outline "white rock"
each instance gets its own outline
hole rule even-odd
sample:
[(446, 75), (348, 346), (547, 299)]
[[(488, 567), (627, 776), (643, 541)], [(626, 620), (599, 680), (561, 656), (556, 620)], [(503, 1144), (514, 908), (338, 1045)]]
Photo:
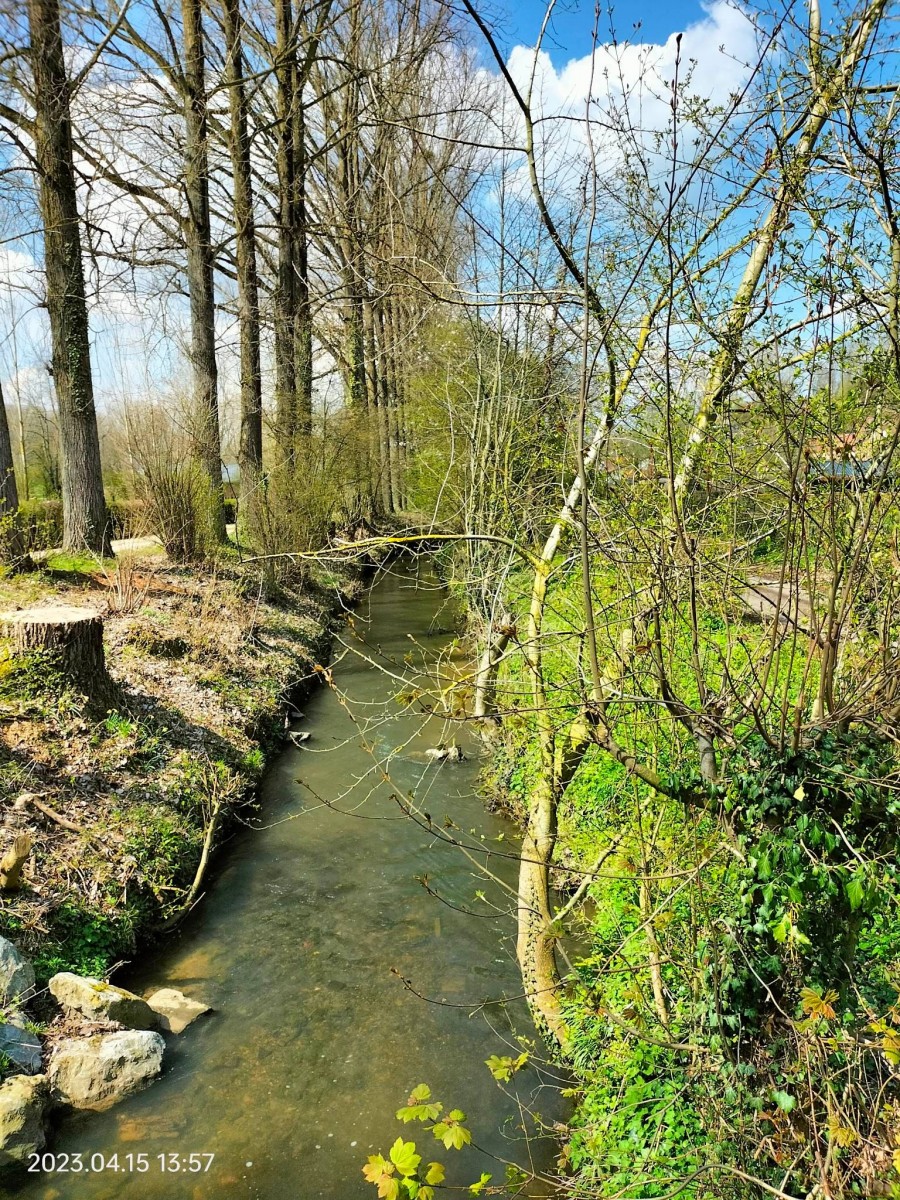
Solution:
[(164, 1042), (160, 1033), (136, 1030), (125, 1030), (61, 1042), (52, 1053), (48, 1070), (53, 1099), (78, 1109), (104, 1110), (125, 1097), (137, 1091), (158, 1074), (161, 1068)]
[(22, 998), (27, 998), (34, 988), (35, 976), (33, 968), (29, 962), (12, 943), (0, 936), (0, 1004), (12, 1004)]
[(46, 1143), (43, 1120), (48, 1098), (47, 1077), (43, 1075), (29, 1076), (20, 1075), (7, 1078), (0, 1086), (0, 1167), (25, 1164), (29, 1155), (40, 1152)]
[(198, 1017), (210, 1011), (210, 1006), (189, 998), (177, 989), (162, 988), (147, 997), (147, 1003), (158, 1016), (159, 1028), (177, 1034), (181, 1032)]
[(53, 976), (49, 982), (49, 991), (67, 1012), (76, 1012), (96, 1021), (110, 1020), (130, 1028), (143, 1030), (157, 1028), (158, 1018), (145, 1000), (132, 993), (97, 979), (78, 976), (67, 971)]
[(454, 744), (448, 747), (442, 745), (434, 748), (430, 748), (425, 751), (425, 757), (434, 761), (443, 761), (456, 762), (463, 761), (465, 756), (461, 748)]

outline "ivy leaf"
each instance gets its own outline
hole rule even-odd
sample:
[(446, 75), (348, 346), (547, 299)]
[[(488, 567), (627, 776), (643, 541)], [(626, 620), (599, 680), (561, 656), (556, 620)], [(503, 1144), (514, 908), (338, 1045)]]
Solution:
[(395, 1166), (380, 1155), (373, 1155), (368, 1158), (367, 1164), (361, 1169), (367, 1181), (376, 1185), (378, 1189), (378, 1197), (382, 1200), (398, 1200), (399, 1194), (399, 1182), (394, 1176)]
[(431, 1162), (428, 1165), (425, 1177), (426, 1183), (430, 1185), (440, 1184), (445, 1179), (445, 1168), (440, 1162)]
[(790, 1113), (796, 1106), (796, 1098), (784, 1091), (776, 1090), (773, 1093), (773, 1097), (779, 1109), (786, 1113)]
[(399, 1136), (389, 1151), (391, 1162), (395, 1165), (400, 1174), (407, 1177), (415, 1174), (422, 1157), (416, 1154), (416, 1148), (414, 1142), (405, 1142)]
[(866, 888), (864, 875), (860, 872), (855, 872), (846, 885), (846, 894), (850, 904), (851, 910), (856, 911), (863, 903), (865, 896)]
[(397, 1110), (396, 1118), (406, 1123), (416, 1120), (420, 1121), (435, 1120), (442, 1111), (442, 1104), (431, 1100), (431, 1090), (426, 1084), (419, 1084), (410, 1094), (407, 1101), (407, 1105)]
[(481, 1176), (479, 1181), (469, 1186), (469, 1192), (473, 1195), (480, 1195), (483, 1191), (485, 1187), (492, 1179), (492, 1175), (483, 1173)]

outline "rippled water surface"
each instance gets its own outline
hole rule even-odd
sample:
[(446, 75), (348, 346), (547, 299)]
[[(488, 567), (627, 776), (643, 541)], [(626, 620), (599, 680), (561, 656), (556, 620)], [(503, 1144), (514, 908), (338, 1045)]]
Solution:
[[(431, 580), (401, 568), (380, 579), (345, 634), (334, 671), (337, 692), (324, 687), (308, 703), (300, 727), (313, 733), (307, 748), (285, 752), (270, 771), (263, 789), (265, 827), (236, 837), (222, 856), (209, 894), (179, 935), (120, 982), (142, 992), (154, 986), (174, 986), (213, 1005), (215, 1011), (169, 1042), (164, 1076), (148, 1089), (104, 1114), (83, 1114), (66, 1121), (51, 1150), (91, 1155), (148, 1155), (150, 1171), (30, 1176), (16, 1194), (48, 1200), (154, 1200), (259, 1197), (268, 1200), (374, 1200), (375, 1190), (360, 1174), (367, 1154), (386, 1151), (401, 1129), (454, 1169), (447, 1182), (470, 1182), (486, 1170), (502, 1181), (503, 1169), (491, 1156), (546, 1165), (553, 1159), (551, 1141), (521, 1134), (522, 1104), (549, 1114), (553, 1094), (531, 1069), (518, 1077), (518, 1097), (501, 1092), (483, 1064), (488, 1055), (510, 1053), (511, 1031), (534, 1035), (520, 1002), (476, 1012), (471, 1006), (520, 991), (512, 944), (511, 900), (498, 884), (485, 879), (462, 853), (402, 815), (393, 796), (413, 792), (439, 829), (449, 817), (468, 839), (502, 852), (517, 841), (508, 822), (486, 814), (474, 789), (478, 763), (430, 765), (423, 751), (449, 736), (443, 722), (397, 702), (410, 688), (398, 678), (424, 659), (430, 672), (449, 639), (440, 629), (453, 622), (444, 595)], [(392, 1115), (410, 1088), (423, 1081), (449, 1106), (464, 1108), (481, 1151), (445, 1152), (416, 1126), (400, 1127)], [(162, 1172), (159, 1155), (215, 1154), (208, 1174)], [(514, 877), (513, 861), (493, 855), (490, 870), (508, 882)], [(427, 1001), (408, 992), (391, 968), (412, 982)], [(425, 875), (441, 899), (429, 895), (418, 880)], [(459, 741), (472, 755), (477, 748), (462, 733)]]

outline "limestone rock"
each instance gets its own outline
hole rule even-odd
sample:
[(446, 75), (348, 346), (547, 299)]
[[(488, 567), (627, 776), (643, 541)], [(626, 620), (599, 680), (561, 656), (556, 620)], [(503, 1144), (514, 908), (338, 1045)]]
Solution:
[(146, 1002), (135, 994), (93, 978), (80, 977), (64, 971), (52, 977), (49, 983), (49, 990), (63, 1008), (69, 1012), (78, 1012), (95, 1021), (113, 1021), (132, 1029), (146, 1030), (156, 1028), (158, 1023), (156, 1015)]
[(46, 1075), (27, 1076), (20, 1075), (7, 1078), (0, 1086), (0, 1168), (26, 1164), (29, 1155), (40, 1152), (45, 1144), (43, 1119), (48, 1097)]
[(181, 1032), (198, 1017), (210, 1011), (210, 1006), (186, 997), (179, 989), (163, 988), (147, 997), (147, 1003), (158, 1016), (160, 1029), (177, 1034)]
[(0, 1052), (28, 1074), (35, 1074), (41, 1071), (42, 1057), (42, 1049), (39, 1037), (24, 1028), (18, 1018), (8, 1023), (0, 1021)]
[(0, 936), (0, 1004), (12, 1004), (31, 993), (35, 983), (35, 973), (30, 963), (12, 943)]
[(103, 1110), (140, 1089), (160, 1072), (165, 1041), (159, 1033), (135, 1030), (125, 1030), (63, 1041), (53, 1050), (48, 1070), (53, 1099), (78, 1109)]

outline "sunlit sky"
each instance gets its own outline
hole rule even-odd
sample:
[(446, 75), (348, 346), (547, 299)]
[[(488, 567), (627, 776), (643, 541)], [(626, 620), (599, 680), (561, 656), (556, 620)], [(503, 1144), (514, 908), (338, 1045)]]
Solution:
[[(612, 18), (606, 5), (601, 11), (598, 29), (599, 41), (609, 41), (612, 27), (617, 40), (663, 43), (670, 36), (704, 17), (704, 6), (696, 0), (641, 0), (640, 4), (626, 3), (616, 6)], [(589, 52), (595, 16), (594, 0), (559, 0), (554, 6), (549, 36), (544, 45), (557, 68), (572, 58), (579, 58)], [(507, 49), (515, 44), (533, 45), (540, 30), (546, 9), (542, 0), (499, 0), (495, 5)]]

